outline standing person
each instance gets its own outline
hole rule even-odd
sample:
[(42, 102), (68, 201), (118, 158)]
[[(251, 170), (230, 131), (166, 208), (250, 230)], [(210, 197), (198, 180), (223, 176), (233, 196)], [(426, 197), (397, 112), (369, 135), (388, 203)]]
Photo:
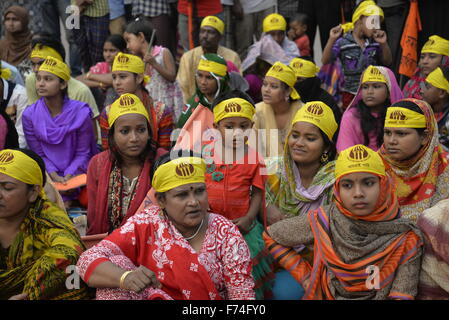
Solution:
[(20, 6), (11, 6), (4, 11), (3, 16), (3, 22), (5, 29), (5, 36), (0, 41), (0, 59), (17, 67), (23, 78), (24, 77), (31, 72), (31, 63), (29, 59), (29, 55), (31, 51), (31, 41), (32, 35), (28, 27), (29, 21), (29, 15), (28, 10)]
[[(220, 133), (220, 137), (209, 145), (210, 161), (207, 166), (206, 177), (206, 182), (210, 211), (222, 215), (234, 223), (238, 227), (249, 247), (253, 264), (252, 274), (255, 281), (256, 300), (271, 298), (274, 273), (274, 268), (271, 257), (265, 247), (262, 237), (265, 219), (265, 211), (263, 207), (265, 196), (265, 182), (263, 158), (253, 149), (246, 144), (249, 133), (253, 124), (252, 119), (256, 109), (249, 101), (245, 99), (246, 95), (239, 91), (233, 91), (216, 99), (213, 105), (214, 121), (214, 128)], [(262, 219), (258, 217), (261, 209), (263, 213)]]
[(424, 45), (421, 51), (421, 55), (418, 63), (418, 67), (414, 75), (408, 80), (403, 89), (404, 97), (408, 98), (423, 99), (423, 92), (425, 88), (425, 79), (430, 73), (438, 67), (445, 66), (449, 66), (449, 41), (437, 35), (432, 35)]
[(0, 299), (27, 300), (77, 300), (90, 298), (85, 284), (81, 282), (78, 289), (69, 290), (66, 286), (68, 275), (65, 271), (66, 266), (76, 264), (80, 255), (85, 248), (78, 233), (66, 213), (54, 203), (48, 200), (44, 188), (46, 182), (45, 163), (38, 155), (29, 150), (12, 150), (8, 149), (0, 152), (0, 161), (2, 168), (0, 176), (2, 204), (0, 214)]
[(449, 180), (448, 153), (443, 150), (438, 138), (438, 126), (431, 107), (424, 101), (409, 98), (398, 101), (388, 108), (384, 128), (384, 143), (379, 152), (386, 164), (386, 168), (396, 181), (397, 185), (397, 193), (401, 210), (401, 215), (415, 223), (420, 215), (424, 210), (433, 206), (441, 200), (449, 197), (449, 191), (447, 187)]
[(308, 36), (306, 32), (308, 28), (308, 16), (302, 13), (297, 13), (291, 18), (289, 25), (288, 38), (293, 41), (294, 41), (298, 48), (301, 57), (307, 56), (311, 56), (311, 52), (310, 43)]
[(175, 29), (172, 32), (171, 17), (171, 8), (168, 0), (154, 0), (150, 1), (146, 0), (133, 0), (133, 6), (132, 13), (134, 17), (146, 17), (151, 24), (152, 29), (155, 29), (157, 41), (160, 46), (168, 49), (173, 57), (176, 53), (176, 40), (177, 38)]
[[(75, 31), (69, 27), (73, 20), (74, 16), (69, 16), (75, 13), (74, 10), (67, 10), (71, 4), (71, 0), (41, 0), (39, 1), (32, 1), (41, 3), (40, 9), (38, 12), (43, 21), (41, 28), (38, 28), (36, 33), (45, 33), (57, 41), (62, 42), (61, 21), (64, 28), (66, 39), (69, 45), (69, 56), (71, 72), (72, 76), (75, 77), (82, 74), (82, 67), (80, 55), (80, 49), (74, 35)], [(69, 24), (65, 23), (69, 22)]]
[(263, 81), (262, 90), (263, 101), (256, 105), (256, 114), (254, 120), (254, 129), (265, 129), (265, 134), (259, 138), (263, 140), (258, 142), (262, 150), (258, 149), (264, 157), (268, 168), (271, 161), (274, 157), (283, 155), (285, 142), (290, 131), (293, 118), (296, 113), (303, 105), (297, 92), (294, 88), (296, 81), (296, 77), (292, 68), (277, 61), (267, 72)]
[(222, 57), (227, 61), (231, 61), (239, 70), (241, 66), (241, 60), (237, 53), (230, 49), (220, 46), (219, 44), (224, 32), (224, 25), (223, 21), (216, 17), (212, 16), (207, 16), (202, 20), (199, 34), (200, 46), (197, 47), (184, 53), (181, 59), (177, 76), (177, 79), (183, 93), (184, 103), (195, 93), (195, 74), (201, 58), (204, 54), (211, 53), (216, 54)]
[(357, 91), (357, 94), (344, 113), (341, 121), (337, 144), (337, 151), (340, 152), (351, 146), (358, 144), (362, 144), (376, 151), (380, 148), (383, 142), (384, 134), (383, 128), (388, 107), (403, 98), (402, 93), (393, 72), (386, 67), (370, 66), (363, 72), (361, 83)]
[(132, 94), (124, 94), (111, 105), (108, 119), (110, 128), (108, 133), (109, 149), (93, 157), (89, 164), (87, 175), (87, 184), (88, 198), (91, 199), (88, 208), (87, 220), (88, 224), (88, 235), (108, 233), (123, 225), (129, 218), (135, 214), (151, 186), (150, 169), (156, 157), (156, 144), (153, 139), (147, 110), (138, 97)]
[[(423, 244), (421, 231), (409, 221), (401, 217), (401, 211), (395, 191), (394, 182), (386, 171), (381, 158), (376, 152), (362, 145), (357, 145), (343, 151), (336, 160), (335, 171), (336, 180), (333, 189), (334, 196), (330, 205), (322, 206), (303, 215), (283, 220), (271, 226), (264, 236), (266, 244), (279, 263), (290, 272), (294, 279), (304, 287), (305, 293), (302, 300), (413, 300), (418, 292), (418, 284), (422, 258)], [(299, 245), (312, 247), (314, 256), (313, 262), (307, 260), (304, 255), (294, 250)], [(378, 285), (371, 287), (369, 268), (378, 270)]]
[(247, 49), (253, 44), (254, 40), (260, 39), (262, 32), (261, 26), (262, 26), (264, 18), (275, 11), (276, 0), (239, 0), (243, 9), (243, 19), (235, 21), (234, 36), (234, 40), (236, 51), (241, 57), (245, 57)]
[(108, 0), (109, 7), (110, 11), (109, 20), (109, 31), (111, 35), (123, 35), (126, 24), (125, 11), (125, 0)]
[(274, 13), (265, 17), (263, 21), (263, 30), (264, 36), (268, 35), (285, 51), (286, 55), (292, 58), (301, 56), (300, 55), (297, 45), (286, 36), (287, 30), (287, 23), (285, 19), (281, 14)]
[(438, 67), (427, 76), (426, 81), (426, 87), (423, 93), (423, 100), (427, 102), (432, 108), (438, 124), (439, 141), (445, 149), (447, 151), (449, 151), (449, 67)]
[(176, 66), (173, 57), (168, 49), (159, 45), (159, 40), (155, 37), (153, 44), (150, 44), (153, 31), (151, 24), (143, 18), (138, 18), (127, 25), (124, 35), (127, 45), (128, 50), (133, 54), (139, 56), (146, 64), (146, 68), (145, 73), (149, 75), (151, 80), (145, 85), (151, 97), (155, 100), (163, 103), (173, 109), (175, 120), (179, 118), (183, 104), (182, 92), (176, 79)]
[(387, 36), (385, 31), (377, 29), (380, 27), (370, 23), (384, 17), (381, 8), (376, 5), (374, 1), (363, 1), (355, 10), (352, 18), (352, 22), (341, 26), (339, 25), (331, 29), (329, 39), (323, 51), (322, 61), (323, 65), (339, 59), (343, 68), (344, 82), (342, 97), (343, 109), (346, 109), (356, 94), (360, 81), (362, 72), (370, 65), (390, 65), (392, 61), (391, 52), (387, 42)]
[(181, 157), (172, 160), (168, 154), (155, 163), (152, 177), (152, 185), (156, 193), (157, 205), (150, 205), (142, 212), (135, 214), (120, 228), (115, 231), (97, 245), (85, 251), (78, 262), (77, 269), (83, 280), (91, 287), (97, 287), (97, 299), (144, 300), (157, 299), (194, 300), (232, 300), (236, 299), (254, 300), (254, 282), (251, 276), (251, 261), (248, 247), (238, 229), (233, 223), (220, 215), (208, 212), (208, 201), (205, 181), (206, 165), (200, 157)]
[[(224, 20), (224, 16), (223, 7), (220, 0), (197, 0), (193, 1), (187, 0), (179, 0), (177, 8), (178, 14), (178, 30), (181, 44), (185, 52), (194, 48), (202, 44), (199, 38), (201, 30), (201, 24), (205, 17), (210, 16), (215, 16), (222, 21)], [(192, 22), (191, 29), (189, 25), (189, 16), (191, 16)], [(190, 45), (190, 35), (193, 42), (193, 48)], [(224, 26), (221, 34), (224, 35)]]
[[(18, 145), (16, 144), (8, 148), (15, 148), (19, 146), (22, 148), (26, 148), (26, 140), (23, 132), (22, 117), (23, 112), (28, 105), (27, 100), (26, 91), (24, 87), (11, 81), (7, 80), (6, 72), (0, 63), (0, 112), (4, 114), (6, 122), (10, 127), (9, 121), (14, 126), (15, 124), (15, 130), (8, 129), (8, 135), (13, 135), (11, 137), (12, 141), (17, 141)], [(6, 138), (7, 142), (10, 139)]]
[(102, 61), (103, 55), (103, 45), (109, 34), (109, 9), (108, 0), (97, 0), (93, 1), (89, 0), (71, 0), (72, 5), (77, 5), (80, 11), (80, 27), (74, 29), (75, 40), (78, 45), (82, 66), (85, 72), (92, 66)]
[(195, 92), (188, 100), (183, 109), (180, 117), (177, 123), (177, 128), (183, 128), (190, 117), (197, 107), (206, 107), (212, 112), (212, 105), (214, 101), (219, 95), (224, 93), (229, 90), (229, 78), (226, 61), (221, 57), (215, 54), (207, 53), (201, 57), (197, 68), (195, 80), (196, 86)]
[[(70, 99), (67, 94), (67, 82), (70, 78), (70, 71), (67, 65), (58, 59), (48, 57), (40, 67), (37, 73), (37, 80), (36, 84), (38, 92), (41, 97), (37, 102), (25, 109), (22, 116), (23, 127), (27, 144), (31, 150), (35, 151), (44, 161), (50, 176), (53, 182), (66, 183), (71, 177), (87, 172), (88, 163), (97, 150), (91, 118), (92, 111), (86, 103)], [(71, 193), (62, 195), (67, 207), (71, 206), (71, 201), (77, 199), (78, 192)]]
[[(156, 141), (159, 147), (169, 150), (171, 146), (171, 134), (174, 127), (173, 112), (171, 106), (166, 105), (159, 101), (153, 100), (145, 88), (144, 83), (149, 80), (144, 75), (144, 63), (140, 57), (130, 54), (118, 53), (115, 58), (112, 69), (113, 86), (117, 94), (121, 95), (127, 93), (136, 95), (144, 105), (149, 115), (150, 124), (153, 140)], [(107, 150), (109, 147), (108, 133), (109, 129), (109, 123), (108, 119), (111, 106), (106, 106), (101, 113), (100, 117), (101, 137), (101, 142), (103, 150)]]

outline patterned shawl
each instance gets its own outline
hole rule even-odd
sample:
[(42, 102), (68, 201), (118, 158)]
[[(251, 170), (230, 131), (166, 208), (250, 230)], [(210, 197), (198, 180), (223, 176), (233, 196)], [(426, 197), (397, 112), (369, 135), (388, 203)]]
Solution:
[(75, 265), (79, 257), (85, 248), (75, 228), (65, 212), (51, 202), (39, 198), (29, 212), (20, 226), (20, 230), (9, 250), (7, 256), (0, 255), (0, 299), (5, 299), (23, 292), (28, 294), (28, 299), (32, 300), (43, 299), (61, 300), (72, 299), (88, 299), (87, 287), (81, 282), (81, 289), (67, 290), (66, 285), (66, 268), (71, 265)]
[(314, 177), (312, 183), (307, 189), (302, 186), (300, 174), (298, 169), (290, 154), (288, 143), (285, 143), (284, 157), (277, 157), (277, 164), (278, 172), (269, 176), (267, 180), (266, 189), (266, 201), (277, 206), (281, 211), (289, 217), (305, 214), (310, 210), (315, 209), (319, 206), (329, 204), (332, 197), (332, 186), (335, 181), (334, 169), (335, 167), (335, 161), (329, 162), (322, 166)]
[[(342, 206), (338, 192), (335, 192), (336, 201), (329, 206), (322, 207), (305, 215), (283, 220), (271, 226), (264, 238), (269, 249), (275, 258), (285, 269), (290, 271), (293, 277), (303, 285), (306, 291), (303, 299), (329, 299), (412, 299), (417, 295), (418, 277), (421, 262), (422, 244), (420, 231), (409, 221), (399, 218), (399, 209), (394, 189), (389, 178), (383, 177), (381, 181), (381, 190), (386, 190), (385, 194), (380, 196), (374, 212), (365, 217), (356, 219)], [(302, 244), (308, 245), (314, 243), (314, 260), (312, 266), (291, 248)], [(377, 270), (378, 278), (370, 279), (371, 270)]]
[(395, 178), (397, 185), (397, 193), (401, 209), (401, 216), (405, 217), (416, 223), (419, 215), (426, 209), (431, 207), (441, 200), (449, 197), (449, 170), (448, 166), (449, 154), (444, 151), (439, 141), (437, 124), (431, 107), (424, 101), (413, 99), (404, 99), (412, 102), (419, 106), (426, 118), (427, 124), (426, 128), (429, 132), (430, 137), (429, 142), (412, 158), (408, 160), (399, 162), (392, 159), (388, 155), (384, 146), (378, 151), (384, 161), (387, 171)]

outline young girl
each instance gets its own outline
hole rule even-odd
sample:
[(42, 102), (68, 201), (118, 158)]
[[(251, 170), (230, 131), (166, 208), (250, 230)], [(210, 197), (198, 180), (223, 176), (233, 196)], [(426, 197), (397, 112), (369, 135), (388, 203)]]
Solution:
[(120, 52), (126, 52), (126, 42), (121, 35), (113, 34), (108, 37), (105, 42), (103, 48), (103, 52), (104, 62), (100, 62), (90, 68), (89, 72), (76, 78), (81, 81), (87, 85), (92, 88), (99, 88), (105, 90), (112, 87), (112, 76), (111, 71), (113, 62), (116, 55)]
[[(330, 205), (321, 207), (306, 214), (283, 220), (269, 227), (268, 232), (264, 237), (268, 247), (277, 260), (305, 289), (304, 300), (360, 299), (373, 300), (395, 299), (406, 300), (414, 299), (417, 293), (423, 243), (420, 231), (409, 221), (400, 217), (399, 203), (395, 193), (394, 182), (386, 173), (381, 157), (374, 151), (362, 145), (356, 145), (345, 150), (338, 156), (335, 169), (336, 181), (334, 185), (334, 199)], [(299, 245), (313, 246), (314, 255), (313, 263), (309, 263), (293, 249)]]
[[(70, 70), (66, 64), (56, 58), (48, 57), (40, 67), (36, 77), (37, 92), (41, 97), (38, 101), (27, 108), (23, 113), (23, 127), (27, 143), (30, 149), (36, 152), (44, 161), (51, 178), (55, 182), (65, 183), (73, 176), (87, 172), (88, 163), (97, 150), (91, 118), (92, 111), (86, 103), (69, 99), (67, 95), (67, 82), (70, 78)], [(62, 195), (67, 207), (71, 205), (70, 200), (77, 199), (78, 193), (74, 193)]]
[(108, 119), (110, 128), (108, 134), (110, 148), (97, 155), (90, 160), (87, 176), (87, 184), (88, 196), (91, 201), (88, 207), (88, 224), (89, 228), (87, 234), (96, 234), (109, 233), (125, 223), (128, 218), (132, 216), (140, 205), (151, 186), (150, 169), (156, 156), (156, 148), (153, 141), (148, 112), (143, 104), (137, 96), (132, 94), (124, 94), (111, 105)]
[[(121, 95), (126, 93), (135, 94), (142, 102), (147, 110), (149, 117), (150, 127), (152, 131), (152, 139), (157, 142), (159, 147), (169, 149), (171, 145), (170, 137), (174, 126), (173, 119), (173, 115), (171, 107), (155, 100), (154, 103), (152, 97), (148, 93), (144, 86), (144, 63), (140, 58), (134, 55), (120, 53), (115, 57), (112, 69), (113, 86), (117, 94)], [(108, 118), (110, 110), (110, 106), (106, 106), (100, 115), (101, 138), (103, 150), (106, 150), (109, 146), (108, 137), (109, 125)]]
[(352, 17), (352, 23), (337, 26), (331, 29), (329, 39), (323, 51), (322, 62), (324, 65), (338, 59), (341, 61), (344, 77), (344, 83), (342, 96), (343, 110), (347, 107), (354, 97), (357, 91), (362, 72), (370, 65), (390, 65), (392, 61), (392, 57), (390, 49), (387, 42), (387, 37), (385, 31), (374, 29), (369, 20), (373, 21), (376, 17), (383, 18), (383, 12), (381, 8), (376, 5), (374, 1), (363, 1), (356, 9)]
[(421, 55), (419, 60), (418, 67), (414, 75), (408, 81), (405, 85), (403, 91), (405, 98), (423, 99), (423, 92), (425, 88), (425, 80), (428, 75), (439, 66), (449, 66), (449, 41), (437, 35), (432, 35), (424, 45), (421, 51)]
[(424, 210), (433, 206), (441, 200), (449, 197), (449, 165), (449, 154), (443, 150), (438, 138), (438, 126), (431, 107), (424, 101), (409, 98), (398, 101), (388, 108), (384, 128), (384, 143), (379, 152), (387, 166), (389, 172), (395, 179), (397, 183), (397, 193), (401, 209), (401, 216), (407, 218), (416, 223), (418, 217)]
[(151, 77), (151, 81), (145, 85), (153, 99), (173, 108), (175, 119), (179, 118), (183, 105), (183, 101), (182, 92), (176, 80), (176, 66), (172, 55), (168, 49), (154, 44), (158, 41), (155, 36), (151, 49), (150, 46), (153, 30), (151, 23), (143, 18), (137, 18), (136, 20), (127, 25), (124, 35), (127, 45), (128, 50), (133, 54), (141, 57), (146, 64), (145, 73)]
[(246, 94), (238, 91), (234, 91), (220, 96), (215, 102), (213, 107), (214, 117), (214, 128), (218, 130), (220, 138), (209, 146), (205, 146), (206, 154), (210, 154), (209, 162), (206, 173), (206, 181), (210, 210), (215, 213), (219, 213), (233, 222), (240, 230), (249, 246), (253, 263), (253, 269), (252, 273), (256, 283), (256, 299), (262, 299), (271, 297), (272, 277), (272, 260), (265, 248), (261, 235), (264, 228), (258, 219), (258, 214), (264, 201), (264, 190), (265, 180), (262, 171), (264, 167), (263, 161), (259, 154), (245, 144), (247, 136), (253, 124), (252, 119), (255, 109)]
[(379, 149), (383, 142), (383, 125), (385, 118), (386, 111), (388, 106), (402, 98), (402, 93), (398, 85), (395, 77), (392, 71), (388, 68), (375, 66), (369, 66), (364, 72), (362, 76), (362, 80), (356, 96), (344, 113), (341, 122), (337, 143), (337, 151), (339, 152), (351, 146), (358, 144), (363, 144), (376, 151)]

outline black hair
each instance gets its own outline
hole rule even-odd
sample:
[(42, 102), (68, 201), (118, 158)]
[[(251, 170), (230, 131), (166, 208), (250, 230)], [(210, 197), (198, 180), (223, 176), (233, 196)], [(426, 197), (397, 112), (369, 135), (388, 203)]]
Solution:
[[(149, 138), (145, 147), (141, 154), (140, 153), (139, 158), (142, 163), (148, 160), (151, 162), (153, 162), (156, 156), (156, 152), (158, 147), (158, 143), (153, 140), (152, 131), (150, 125), (147, 120), (147, 129)], [(115, 143), (114, 138), (115, 126), (115, 122), (108, 132), (108, 142), (111, 152), (111, 162), (116, 162), (119, 167), (123, 162), (122, 156), (120, 154)]]
[(327, 148), (328, 161), (327, 159), (328, 162), (336, 160), (335, 159), (337, 154), (336, 143), (331, 140), (328, 137), (320, 128), (319, 130), (324, 142), (324, 147), (325, 151)]
[(254, 102), (252, 98), (249, 95), (242, 91), (237, 89), (233, 89), (235, 90), (226, 91), (219, 94), (214, 100), (212, 104), (211, 109), (213, 110), (215, 106), (225, 100), (235, 98), (240, 98), (246, 100), (251, 103), (254, 108)]
[[(14, 150), (17, 150), (23, 153), (37, 162), (38, 166), (40, 167), (43, 179), (43, 187), (46, 183), (46, 168), (45, 163), (41, 157), (36, 153), (33, 151), (28, 149), (18, 148), (14, 148)], [(32, 185), (29, 185), (27, 186), (32, 187)]]
[[(440, 66), (441, 69), (444, 77), (448, 82), (449, 80), (449, 67), (447, 66)], [(447, 91), (446, 94), (446, 99), (449, 100), (449, 94)]]
[[(391, 107), (400, 107), (405, 108), (418, 113), (424, 115), (424, 113), (418, 105), (411, 101), (407, 100), (401, 100), (399, 101), (394, 103)], [(418, 133), (418, 134), (422, 136), (423, 135), (426, 128), (412, 128), (415, 129)]]
[(122, 35), (116, 34), (112, 34), (105, 40), (105, 44), (107, 42), (109, 42), (120, 51), (123, 52), (125, 52), (127, 47), (127, 44), (125, 40)]
[(308, 26), (309, 22), (309, 18), (307, 14), (303, 13), (297, 13), (291, 18), (290, 22), (294, 22), (295, 21), (307, 26)]
[[(146, 41), (150, 43), (153, 31), (153, 27), (150, 21), (146, 18), (142, 16), (139, 16), (133, 21), (129, 23), (126, 27), (125, 32), (130, 33), (131, 33), (137, 36), (140, 32), (142, 32), (144, 36)], [(156, 35), (154, 35), (154, 40), (153, 45), (157, 44), (157, 39)]]
[(379, 148), (383, 143), (384, 129), (384, 125), (386, 114), (387, 109), (390, 105), (390, 98), (387, 98), (383, 105), (382, 110), (379, 117), (375, 117), (371, 112), (371, 108), (366, 105), (361, 99), (357, 105), (358, 113), (358, 117), (360, 120), (361, 127), (364, 139), (364, 145), (368, 146), (370, 141), (369, 134), (374, 131), (376, 134), (376, 143)]
[(40, 33), (33, 37), (33, 38), (31, 42), (31, 47), (34, 48), (37, 44), (39, 47), (46, 46), (50, 47), (58, 52), (61, 56), (64, 62), (66, 55), (66, 53), (62, 43), (53, 36), (47, 33)]

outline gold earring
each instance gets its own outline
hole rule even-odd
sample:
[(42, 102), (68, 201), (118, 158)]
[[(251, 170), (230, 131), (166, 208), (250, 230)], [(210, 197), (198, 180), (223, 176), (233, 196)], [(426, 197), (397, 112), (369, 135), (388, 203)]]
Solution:
[(329, 158), (329, 156), (327, 152), (326, 152), (324, 153), (323, 153), (320, 160), (322, 164), (324, 164), (328, 162)]

